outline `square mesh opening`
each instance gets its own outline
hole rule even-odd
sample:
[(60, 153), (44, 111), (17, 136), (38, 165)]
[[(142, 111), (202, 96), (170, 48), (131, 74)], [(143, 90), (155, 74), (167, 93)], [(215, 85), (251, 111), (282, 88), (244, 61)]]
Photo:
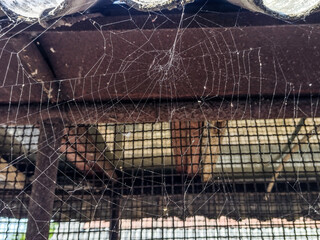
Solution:
[[(319, 173), (320, 161), (319, 129), (320, 119), (300, 119), (234, 120), (227, 121), (135, 123), (82, 125), (65, 127), (59, 154), (58, 173), (52, 222), (50, 223), (51, 239), (201, 239), (318, 239), (320, 235)], [(0, 239), (23, 239), (26, 229), (29, 202), (33, 182), (37, 156), (42, 149), (38, 149), (39, 130), (38, 126), (0, 126), (0, 185)]]

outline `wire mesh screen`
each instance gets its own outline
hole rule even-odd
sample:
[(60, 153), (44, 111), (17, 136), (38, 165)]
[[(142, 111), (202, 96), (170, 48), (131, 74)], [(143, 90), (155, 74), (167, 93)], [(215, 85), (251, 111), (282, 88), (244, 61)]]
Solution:
[[(319, 125), (320, 119), (302, 119), (242, 120), (199, 122), (176, 122), (105, 124), (68, 126), (64, 131), (60, 149), (53, 215), (50, 225), (50, 239), (230, 239), (319, 239), (320, 235), (319, 169), (320, 165)], [(0, 185), (0, 239), (24, 239), (26, 230), (31, 190), (35, 179), (34, 174), (38, 154), (39, 128), (32, 126), (0, 126)]]

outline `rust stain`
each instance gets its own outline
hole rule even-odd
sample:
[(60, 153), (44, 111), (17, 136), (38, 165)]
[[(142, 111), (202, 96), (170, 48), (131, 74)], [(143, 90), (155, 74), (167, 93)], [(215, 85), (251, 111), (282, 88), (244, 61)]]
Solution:
[(200, 153), (201, 130), (203, 123), (201, 122), (190, 122), (183, 121), (179, 122), (172, 122), (171, 126), (172, 130), (172, 143), (174, 155), (176, 163), (176, 171), (180, 173), (186, 173), (190, 176), (198, 175), (199, 171)]

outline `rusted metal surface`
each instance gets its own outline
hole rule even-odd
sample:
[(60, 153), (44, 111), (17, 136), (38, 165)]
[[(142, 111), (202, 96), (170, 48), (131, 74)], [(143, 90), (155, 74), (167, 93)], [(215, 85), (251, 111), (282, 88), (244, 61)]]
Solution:
[[(152, 99), (170, 99), (243, 96), (269, 96), (276, 95), (280, 96), (286, 93), (294, 95), (307, 95), (319, 93), (320, 62), (318, 58), (320, 52), (319, 25), (285, 26), (238, 28), (221, 28), (185, 29), (181, 32), (174, 29), (119, 31), (112, 34), (108, 31), (102, 32), (58, 32), (45, 34), (38, 39), (47, 51), (46, 53), (59, 79), (66, 79), (61, 84), (64, 101), (70, 99), (89, 101), (107, 101), (113, 99), (131, 100)], [(310, 39), (309, 31), (314, 31)], [(54, 53), (47, 49), (54, 48)], [(112, 57), (108, 52), (112, 49)]]
[(61, 119), (50, 119), (52, 120), (43, 122), (40, 126), (40, 132), (39, 143), (36, 167), (34, 175), (34, 180), (32, 184), (32, 190), (29, 202), (28, 213), (28, 221), (26, 237), (27, 240), (38, 240), (48, 239), (54, 201), (58, 166), (59, 160), (59, 150), (61, 143), (61, 139), (63, 135), (63, 125)]
[(320, 117), (319, 104), (319, 95), (307, 98), (256, 99), (216, 99), (204, 101), (193, 101), (173, 102), (169, 101), (160, 103), (157, 101), (139, 103), (129, 102), (86, 104), (74, 104), (70, 103), (57, 106), (39, 105), (23, 105), (19, 106), (7, 105), (0, 105), (0, 123), (12, 125), (19, 124), (37, 124), (41, 120), (60, 117), (66, 121), (76, 124), (84, 124), (113, 122), (117, 123), (124, 122), (152, 122), (159, 121), (166, 122), (171, 120), (176, 121), (196, 121), (219, 120), (246, 119), (264, 119), (287, 118), (316, 117)]
[[(41, 84), (34, 81), (30, 79), (25, 78), (21, 65), (17, 52), (21, 50), (16, 48), (15, 45), (21, 45), (25, 44), (24, 40), (18, 39), (12, 39), (7, 42), (5, 41), (0, 41), (0, 49), (2, 49), (0, 59), (0, 103), (8, 103), (9, 101), (19, 103), (17, 102), (21, 101), (21, 103), (30, 101), (35, 102), (42, 102), (47, 100), (46, 96), (41, 94), (42, 90)], [(30, 58), (33, 59), (33, 56)], [(30, 74), (31, 77), (31, 71)]]
[(203, 166), (202, 174), (202, 178), (204, 182), (207, 182), (212, 179), (216, 169), (216, 163), (217, 163), (220, 156), (221, 144), (223, 137), (225, 130), (226, 132), (227, 121), (213, 121), (205, 123), (212, 126), (212, 127), (207, 130), (208, 129), (204, 130), (207, 131), (208, 139), (207, 141), (211, 141), (206, 143), (205, 142), (205, 147), (203, 152), (201, 153), (205, 155), (205, 156), (202, 162)]
[(171, 125), (172, 139), (173, 155), (174, 153), (176, 167), (176, 171), (180, 173), (185, 173), (190, 176), (194, 176), (200, 173), (199, 170), (200, 159), (201, 133), (203, 125), (203, 122), (187, 122), (183, 121), (179, 122), (175, 121)]
[[(24, 35), (18, 34), (6, 43), (0, 42), (5, 50), (0, 59), (1, 96), (0, 101), (1, 123), (32, 123), (52, 117), (59, 117), (80, 123), (111, 121), (149, 121), (174, 119), (178, 120), (219, 119), (259, 118), (305, 116), (314, 116), (318, 114), (316, 104), (320, 86), (320, 61), (319, 20), (311, 15), (306, 24), (289, 24), (264, 16), (247, 13), (211, 14), (199, 13), (194, 20), (187, 14), (181, 29), (177, 28), (181, 14), (168, 14), (170, 21), (162, 16), (153, 21), (148, 15), (137, 15), (130, 18), (126, 15), (103, 17), (93, 16), (92, 20), (79, 22), (76, 18), (72, 27), (60, 27), (44, 32), (40, 26), (31, 26), (22, 31)], [(92, 21), (105, 26), (99, 32)], [(23, 24), (13, 29), (11, 35), (22, 29)], [(35, 77), (25, 78), (33, 73)], [(21, 69), (27, 70), (22, 74)]]
[(8, 101), (21, 103), (36, 102), (57, 102), (58, 87), (58, 83), (54, 81), (54, 75), (37, 46), (40, 42), (33, 41), (31, 36), (20, 34), (19, 37), (13, 37), (5, 41), (0, 41), (0, 48), (3, 48), (0, 57), (0, 103), (8, 103)]
[(115, 180), (117, 176), (115, 172), (114, 167), (110, 162), (113, 157), (109, 151), (105, 143), (102, 138), (98, 139), (98, 133), (96, 130), (94, 133), (90, 131), (88, 126), (83, 125), (69, 129), (65, 129), (65, 135), (62, 139), (62, 143), (60, 151), (66, 154), (67, 159), (75, 165), (80, 171), (84, 172), (88, 175), (94, 175), (97, 173), (105, 174), (107, 176), (111, 179)]
[[(10, 39), (11, 44), (18, 50), (17, 55), (18, 59), (22, 62), (23, 66), (23, 70), (27, 71), (28, 74), (30, 74), (30, 88), (34, 88), (33, 84), (34, 85), (39, 87), (40, 84), (42, 93), (37, 92), (35, 95), (36, 96), (42, 95), (42, 101), (46, 101), (47, 99), (52, 103), (58, 102), (58, 95), (59, 83), (55, 81), (54, 71), (47, 60), (45, 54), (41, 51), (42, 48), (40, 42), (36, 40), (34, 41), (30, 36), (22, 35), (17, 38)], [(23, 98), (27, 97), (26, 95), (22, 95)], [(24, 83), (24, 85), (28, 85), (28, 83)], [(23, 100), (22, 102), (28, 102)]]
[[(90, 101), (103, 101), (113, 99), (128, 99), (189, 98), (219, 96), (273, 95), (282, 95), (286, 92), (293, 94), (304, 94), (317, 93), (320, 86), (317, 80), (320, 74), (318, 57), (319, 53), (319, 25), (284, 25), (245, 27), (228, 27), (233, 21), (228, 22), (227, 27), (218, 27), (211, 24), (196, 28), (191, 27), (178, 31), (174, 24), (157, 29), (133, 29), (134, 22), (127, 19), (128, 23), (120, 24), (110, 24), (101, 32), (88, 27), (88, 24), (80, 23), (71, 28), (59, 28), (42, 34), (36, 41), (42, 48), (58, 79), (62, 79), (61, 86), (60, 101), (72, 99)], [(10, 85), (18, 89), (12, 91), (11, 102), (33, 102), (46, 101), (44, 93), (40, 98), (39, 90), (33, 94), (27, 94), (30, 88), (42, 87), (35, 81), (44, 77), (36, 77), (29, 83), (14, 84), (6, 81), (3, 88), (11, 92)], [(5, 67), (9, 66), (14, 74), (6, 79), (15, 79), (17, 66), (9, 63), (9, 55), (0, 65)], [(32, 50), (28, 50), (35, 55), (22, 61), (23, 66), (32, 64), (31, 59), (41, 59)], [(106, 18), (97, 18), (97, 22), (103, 24)], [(131, 30), (121, 32), (121, 28)], [(0, 79), (5, 78), (3, 72)], [(35, 73), (30, 69), (28, 73)], [(38, 63), (42, 60), (33, 60)], [(51, 85), (43, 90), (50, 89)]]

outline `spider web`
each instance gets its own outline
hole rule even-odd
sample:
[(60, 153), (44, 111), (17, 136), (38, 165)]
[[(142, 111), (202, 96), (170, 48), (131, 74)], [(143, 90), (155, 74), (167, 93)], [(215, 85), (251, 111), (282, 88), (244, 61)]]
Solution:
[[(55, 182), (54, 191), (45, 185), (46, 193), (55, 198), (51, 221), (44, 224), (50, 229), (52, 239), (85, 239), (89, 238), (134, 239), (248, 239), (254, 237), (258, 239), (319, 239), (319, 184), (318, 180), (319, 156), (318, 116), (319, 62), (319, 27), (316, 14), (297, 22), (290, 22), (251, 13), (230, 6), (216, 10), (216, 6), (205, 2), (184, 7), (178, 10), (141, 13), (124, 5), (110, 6), (93, 13), (82, 12), (42, 23), (27, 23), (23, 20), (11, 21), (4, 17), (0, 19), (0, 34), (1, 150), (1, 200), (0, 239), (20, 239), (26, 231), (27, 220), (38, 218), (28, 205), (34, 200), (31, 187), (45, 177)], [(47, 156), (49, 151), (51, 162), (36, 177), (38, 156)], [(57, 170), (57, 179), (52, 179), (48, 171)], [(42, 227), (35, 230), (41, 234)]]

